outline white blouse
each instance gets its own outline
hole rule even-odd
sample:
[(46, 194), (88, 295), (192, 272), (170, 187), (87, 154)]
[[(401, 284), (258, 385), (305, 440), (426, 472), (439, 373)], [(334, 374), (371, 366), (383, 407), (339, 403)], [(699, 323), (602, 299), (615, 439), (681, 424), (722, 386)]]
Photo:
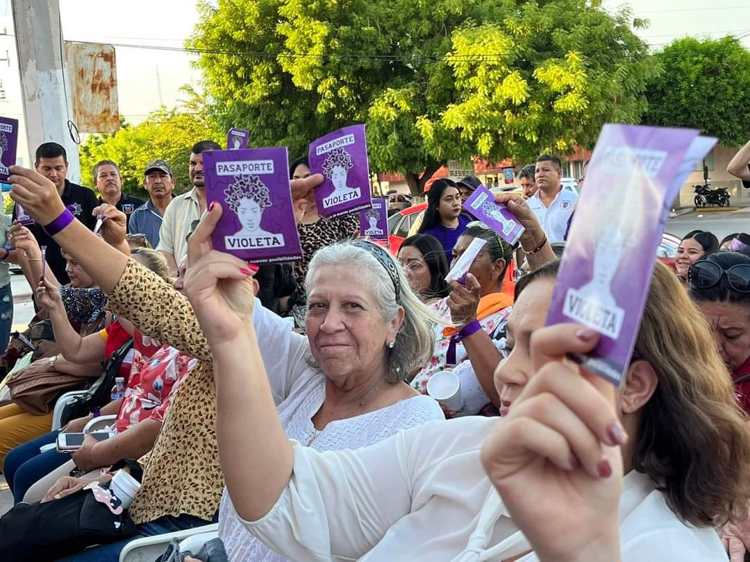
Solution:
[[(283, 427), (289, 437), (304, 445), (319, 450), (353, 449), (373, 444), (386, 438), (401, 430), (419, 426), (429, 421), (444, 420), (444, 414), (436, 401), (426, 396), (414, 396), (378, 410), (350, 418), (332, 421), (320, 432), (314, 426), (311, 419), (319, 410), (325, 399), (325, 376), (310, 364), (307, 338), (292, 332), (288, 324), (280, 324), (283, 320), (266, 309), (256, 306), (254, 322), (257, 333), (269, 355), (277, 348), (289, 351), (280, 356), (275, 352), (266, 363), (266, 353), (262, 352)], [(287, 559), (275, 553), (251, 535), (240, 520), (225, 489), (222, 498), (219, 514), (219, 534), (232, 562), (248, 561), (281, 562)]]
[[(432, 422), (398, 434), (374, 445), (357, 450), (321, 452), (295, 444), (293, 476), (273, 508), (259, 521), (245, 523), (250, 532), (289, 559), (320, 562), (356, 560), (386, 562), (399, 560), (472, 562), (505, 560), (529, 551), (529, 545), (508, 516), (500, 499), (484, 473), (478, 456), (482, 441), (495, 423), (504, 423), (501, 418), (466, 417), (447, 421)], [(663, 496), (645, 475), (632, 472), (625, 478), (625, 489), (620, 506), (622, 562), (661, 562), (669, 559), (687, 562), (726, 561), (727, 557), (716, 532), (709, 528), (695, 528), (681, 522), (667, 506)], [(523, 562), (537, 560), (533, 553), (522, 558)]]

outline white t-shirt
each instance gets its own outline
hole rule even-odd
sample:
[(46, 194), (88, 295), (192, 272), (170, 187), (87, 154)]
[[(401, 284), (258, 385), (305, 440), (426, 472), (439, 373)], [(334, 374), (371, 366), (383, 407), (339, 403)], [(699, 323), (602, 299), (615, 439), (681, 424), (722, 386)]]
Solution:
[(550, 243), (559, 242), (564, 241), (569, 220), (574, 211), (578, 197), (574, 192), (562, 188), (548, 208), (545, 206), (539, 196), (539, 191), (529, 198), (527, 202), (532, 211), (535, 213)]
[[(465, 417), (447, 421), (427, 423), (417, 428), (401, 432), (374, 445), (357, 450), (320, 452), (295, 444), (293, 476), (272, 509), (258, 521), (245, 523), (250, 532), (287, 558), (312, 562), (335, 561), (390, 562), (396, 560), (419, 562), (471, 560), (496, 562), (528, 552), (529, 546), (510, 518), (483, 470), (479, 456), (482, 442), (495, 423), (504, 423), (502, 418)], [(727, 557), (715, 529), (694, 528), (681, 522), (667, 506), (663, 496), (645, 475), (633, 472), (627, 476), (620, 508), (621, 562), (662, 562), (666, 560), (685, 562), (727, 561)], [(537, 558), (531, 553), (522, 560), (530, 562)]]
[(200, 203), (197, 187), (174, 198), (167, 207), (162, 220), (159, 235), (159, 243), (156, 249), (172, 255), (178, 267), (187, 258), (187, 238), (193, 222), (201, 218)]

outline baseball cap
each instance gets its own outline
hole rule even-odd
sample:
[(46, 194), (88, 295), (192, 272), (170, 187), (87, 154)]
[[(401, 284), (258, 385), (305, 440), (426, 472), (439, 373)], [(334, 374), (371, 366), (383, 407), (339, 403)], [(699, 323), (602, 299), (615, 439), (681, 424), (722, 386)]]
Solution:
[(159, 159), (152, 161), (147, 165), (143, 175), (148, 175), (149, 172), (155, 170), (159, 170), (171, 176), (173, 175), (170, 168), (166, 161)]
[(479, 187), (482, 183), (477, 177), (469, 175), (463, 178), (459, 181), (457, 183), (458, 186), (462, 186), (467, 188), (473, 191)]

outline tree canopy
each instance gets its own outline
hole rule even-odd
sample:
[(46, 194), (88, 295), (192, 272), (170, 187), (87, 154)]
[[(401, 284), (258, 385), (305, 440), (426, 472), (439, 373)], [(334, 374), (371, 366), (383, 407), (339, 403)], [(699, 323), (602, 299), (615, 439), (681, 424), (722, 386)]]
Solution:
[(613, 16), (586, 0), (315, 0), (221, 0), (200, 5), (201, 17), (188, 46), (199, 51), (199, 65), (216, 116), (222, 127), (241, 126), (250, 129), (253, 146), (286, 145), (294, 156), (303, 153), (310, 140), (339, 127), (356, 122), (366, 122), (372, 169), (404, 173), (414, 192), (447, 160), (479, 157), (496, 161), (504, 158), (529, 159), (543, 151), (566, 152), (576, 145), (590, 145), (606, 121), (638, 122), (645, 105), (644, 84), (653, 71), (646, 45), (632, 32), (630, 15), (626, 10)]
[(735, 38), (728, 37), (716, 40), (700, 40), (689, 38), (677, 40), (654, 56), (662, 69), (661, 75), (649, 83), (647, 91), (649, 107), (644, 117), (644, 122), (660, 125), (693, 127), (718, 138), (726, 145), (743, 145), (750, 137), (750, 53)]
[(191, 186), (188, 177), (188, 165), (190, 149), (197, 141), (207, 139), (214, 140), (222, 144), (223, 135), (207, 115), (203, 107), (189, 106), (179, 110), (159, 110), (151, 114), (147, 119), (135, 126), (125, 125), (115, 133), (106, 135), (91, 135), (81, 147), (80, 154), (82, 178), (84, 185), (94, 186), (93, 167), (99, 160), (109, 159), (118, 163), (123, 183), (123, 190), (131, 193), (143, 195), (143, 175), (146, 165), (154, 159), (162, 159), (168, 162), (174, 175), (176, 194), (185, 191)]

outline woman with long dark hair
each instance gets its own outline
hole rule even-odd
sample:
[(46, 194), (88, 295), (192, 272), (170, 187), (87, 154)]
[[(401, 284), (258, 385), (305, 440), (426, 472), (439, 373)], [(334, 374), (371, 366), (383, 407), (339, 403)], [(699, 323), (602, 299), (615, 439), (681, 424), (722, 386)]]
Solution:
[(462, 199), (457, 186), (455, 182), (447, 178), (440, 178), (433, 183), (427, 196), (428, 206), (425, 211), (423, 221), (418, 232), (422, 234), (429, 234), (438, 239), (444, 250), (447, 261), (451, 259), (453, 247), (471, 219), (468, 215), (462, 214)]
[(719, 251), (719, 242), (716, 236), (710, 232), (698, 230), (693, 230), (684, 236), (678, 247), (677, 254), (675, 261), (675, 269), (677, 276), (683, 284), (687, 283), (688, 272), (691, 266), (699, 260), (710, 254)]
[(398, 259), (402, 266), (411, 287), (424, 303), (428, 303), (447, 296), (450, 292), (450, 288), (445, 280), (448, 270), (448, 263), (441, 244), (434, 236), (426, 234), (417, 234), (407, 238), (402, 244), (398, 252)]

